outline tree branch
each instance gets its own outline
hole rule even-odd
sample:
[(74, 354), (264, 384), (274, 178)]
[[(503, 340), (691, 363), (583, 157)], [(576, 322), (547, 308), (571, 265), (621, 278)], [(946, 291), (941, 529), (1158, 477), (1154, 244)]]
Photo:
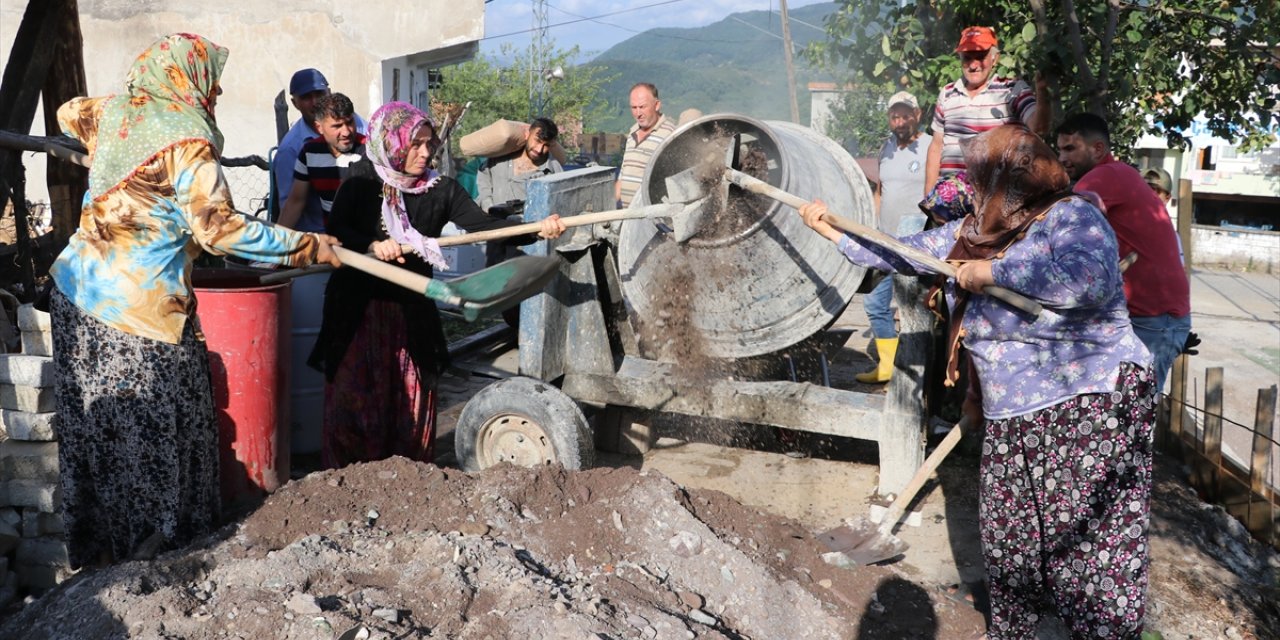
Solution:
[(1082, 37), (1081, 28), (1073, 0), (1062, 0), (1063, 13), (1067, 23), (1069, 39), (1079, 76), (1081, 81), (1082, 95), (1089, 96), (1090, 109), (1097, 109), (1094, 101), (1097, 96), (1097, 83), (1091, 67), (1088, 62)]
[(1098, 91), (1099, 97), (1105, 100), (1109, 93), (1109, 82), (1111, 70), (1111, 63), (1114, 51), (1114, 45), (1120, 7), (1120, 0), (1108, 0), (1107, 19), (1104, 37), (1101, 42), (1102, 47)]

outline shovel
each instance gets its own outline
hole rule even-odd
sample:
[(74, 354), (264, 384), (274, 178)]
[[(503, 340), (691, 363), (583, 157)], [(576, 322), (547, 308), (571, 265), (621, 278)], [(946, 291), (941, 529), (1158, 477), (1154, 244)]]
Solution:
[[(704, 190), (702, 185), (707, 182), (698, 178), (710, 170), (722, 171), (724, 180), (752, 193), (765, 196), (797, 209), (810, 202), (728, 166), (712, 167), (695, 167), (676, 174), (668, 178), (668, 191), (679, 193), (686, 197)], [(948, 278), (955, 278), (955, 269), (951, 264), (905, 244), (890, 235), (852, 220), (829, 213), (823, 216), (828, 223), (858, 237), (868, 240), (901, 256), (915, 261)], [(986, 294), (1001, 300), (1023, 311), (1038, 317), (1043, 308), (1040, 304), (1016, 292), (994, 285), (988, 285), (982, 290)], [(688, 220), (687, 224), (693, 225), (697, 220)]]
[(906, 509), (942, 461), (952, 451), (971, 422), (967, 416), (956, 424), (928, 457), (900, 494), (889, 507), (878, 525), (864, 516), (847, 520), (841, 525), (819, 534), (817, 538), (830, 550), (822, 555), (824, 561), (837, 566), (851, 566), (868, 565), (895, 557), (905, 551), (910, 545), (893, 534), (893, 530)]
[[(570, 228), (635, 219), (671, 220), (676, 238), (681, 239), (692, 235), (692, 230), (697, 223), (695, 215), (702, 208), (705, 198), (695, 198), (691, 201), (671, 202), (625, 209), (580, 214), (561, 219), (566, 228)], [(471, 244), (520, 236), (538, 232), (541, 228), (540, 223), (532, 222), (491, 230), (441, 237), (436, 239), (438, 246), (445, 247)], [(321, 264), (294, 269), (280, 271), (262, 276), (259, 281), (263, 284), (275, 284), (301, 276), (331, 271), (333, 267)], [(413, 250), (409, 244), (401, 244), (401, 250), (407, 253)]]
[(434, 279), (366, 255), (337, 246), (332, 246), (343, 264), (419, 293), (430, 299), (459, 306), (466, 321), (473, 321), (486, 314), (499, 312), (540, 291), (559, 269), (559, 258), (544, 256), (521, 256), (452, 280)]

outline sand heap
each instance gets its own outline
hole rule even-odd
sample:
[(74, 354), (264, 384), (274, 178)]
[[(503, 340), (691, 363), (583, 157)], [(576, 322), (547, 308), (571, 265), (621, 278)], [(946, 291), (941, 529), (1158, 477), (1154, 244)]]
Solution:
[(189, 547), (148, 562), (133, 562), (76, 576), (7, 621), (0, 636), (35, 638), (333, 638), (337, 637), (406, 638), (776, 638), (919, 637), (941, 628), (963, 634), (983, 628), (980, 614), (901, 579), (892, 569), (872, 567), (851, 571), (822, 564), (819, 543), (795, 522), (747, 508), (719, 492), (682, 489), (663, 477), (626, 468), (569, 473), (557, 468), (527, 469), (503, 465), (475, 476), (396, 458), (312, 475), (283, 487), (245, 520)]

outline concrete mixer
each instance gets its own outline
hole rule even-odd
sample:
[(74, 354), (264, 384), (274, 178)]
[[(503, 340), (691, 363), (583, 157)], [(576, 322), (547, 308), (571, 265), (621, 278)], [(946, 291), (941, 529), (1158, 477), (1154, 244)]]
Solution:
[[(881, 493), (897, 492), (923, 460), (925, 416), (922, 407), (924, 367), (932, 343), (928, 313), (922, 305), (902, 305), (898, 365), (887, 395), (868, 394), (791, 380), (772, 365), (782, 353), (818, 336), (840, 315), (856, 293), (865, 274), (808, 227), (793, 209), (734, 187), (710, 183), (696, 233), (678, 242), (666, 226), (647, 219), (578, 228), (557, 241), (530, 246), (529, 253), (558, 253), (564, 260), (560, 274), (543, 293), (521, 304), (519, 340), (520, 375), (482, 388), (464, 408), (455, 431), (455, 448), (463, 468), (474, 471), (504, 461), (525, 465), (559, 463), (568, 468), (589, 467), (596, 448), (642, 452), (653, 442), (653, 416), (664, 413), (874, 440), (881, 449)], [(715, 113), (684, 124), (657, 148), (633, 207), (669, 201), (668, 179), (711, 157), (806, 199), (821, 197), (834, 210), (871, 225), (874, 204), (868, 182), (855, 161), (838, 144), (808, 128), (784, 122), (765, 122), (737, 115)], [(612, 208), (614, 171), (598, 166), (546, 177), (529, 183), (525, 219), (531, 222), (556, 213), (601, 211)], [(920, 285), (914, 278), (895, 278), (901, 300), (920, 299)]]

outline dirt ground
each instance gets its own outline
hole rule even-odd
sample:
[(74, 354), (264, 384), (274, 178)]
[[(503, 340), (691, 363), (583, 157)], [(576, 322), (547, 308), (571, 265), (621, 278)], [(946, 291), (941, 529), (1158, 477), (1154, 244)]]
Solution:
[[(879, 566), (844, 569), (824, 564), (815, 533), (868, 511), (876, 474), (874, 445), (755, 428), (712, 425), (669, 429), (645, 456), (601, 455), (596, 469), (581, 472), (501, 466), (472, 476), (452, 468), (450, 428), (465, 399), (489, 380), (479, 376), (444, 379), (440, 467), (396, 459), (304, 475), (213, 535), (160, 557), (80, 574), (0, 621), (1, 638), (495, 638), (906, 638), (969, 639), (982, 635), (985, 604), (976, 517), (977, 458), (967, 440), (943, 465), (917, 505), (919, 524), (899, 530), (911, 547), (901, 559)], [(1151, 565), (1147, 626), (1169, 638), (1280, 638), (1280, 556), (1253, 541), (1233, 518), (1199, 500), (1184, 482), (1186, 470), (1160, 456), (1152, 500)], [(831, 361), (832, 380), (845, 380), (868, 365), (859, 326), (847, 326), (848, 340)], [(511, 367), (510, 353), (468, 368), (496, 375)], [(1066, 638), (1060, 623), (1043, 625), (1039, 638)], [(861, 310), (845, 313), (857, 325)]]

